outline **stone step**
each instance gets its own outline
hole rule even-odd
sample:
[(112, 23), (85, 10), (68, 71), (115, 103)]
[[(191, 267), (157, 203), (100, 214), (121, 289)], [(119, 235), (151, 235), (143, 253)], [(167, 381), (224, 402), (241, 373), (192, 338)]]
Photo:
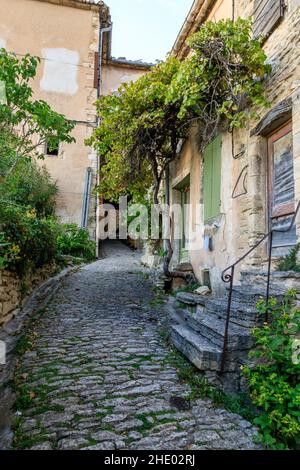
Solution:
[[(211, 312), (222, 315), (227, 313), (228, 297), (228, 293), (221, 298), (218, 298), (210, 296), (204, 296), (197, 294), (183, 292), (179, 292), (176, 297), (176, 300), (182, 304), (192, 309), (194, 309), (200, 312), (201, 310)], [(243, 301), (243, 289), (239, 290), (239, 286), (237, 286), (232, 299), (231, 310), (231, 315), (232, 319), (238, 319), (244, 321), (254, 322), (260, 319), (256, 308), (256, 301), (251, 302), (249, 297)]]
[[(251, 329), (257, 326), (262, 324), (264, 320), (263, 316), (258, 319), (254, 314), (253, 317), (246, 316), (242, 317), (233, 315), (230, 315), (230, 322), (235, 325), (241, 327)], [(198, 306), (195, 314), (201, 316), (201, 318), (206, 316), (208, 318), (212, 317), (212, 319), (218, 318), (218, 320), (222, 320), (225, 324), (227, 316), (227, 310), (221, 311), (208, 310), (206, 309), (202, 310), (202, 307)]]
[[(284, 272), (278, 271), (274, 271), (271, 273), (270, 284), (271, 288), (279, 293), (284, 294), (287, 290), (291, 288), (296, 289), (296, 291), (300, 292), (300, 273), (291, 271)], [(265, 271), (256, 272), (250, 271), (241, 271), (241, 284), (244, 286), (255, 286), (266, 290), (267, 284), (267, 272)]]
[[(205, 316), (200, 319), (198, 318), (193, 321), (193, 330), (210, 341), (218, 347), (223, 347), (224, 342), (225, 324), (224, 319), (219, 319), (210, 315), (211, 316)], [(228, 335), (228, 349), (231, 351), (250, 349), (253, 343), (251, 335), (251, 328), (242, 327), (235, 324), (230, 321)]]
[[(238, 285), (233, 287), (233, 295), (232, 297), (234, 301), (246, 303), (255, 306), (259, 300), (264, 300), (266, 297), (266, 285), (255, 285), (253, 286), (244, 284), (242, 285)], [(283, 294), (278, 289), (271, 286), (270, 291), (270, 296), (277, 298), (280, 302), (283, 298)], [(226, 289), (229, 291), (229, 287), (227, 285)]]
[[(232, 300), (230, 313), (232, 321), (242, 324), (245, 323), (245, 327), (248, 324), (254, 323), (260, 320), (260, 316), (256, 308), (255, 304), (253, 305), (243, 302)], [(197, 306), (197, 311), (203, 310), (204, 315), (206, 311), (211, 314), (215, 314), (222, 318), (227, 316), (228, 302), (228, 297), (224, 295), (224, 298), (212, 298), (206, 299), (203, 306)]]
[[(207, 318), (208, 321), (214, 323), (216, 319), (222, 321), (225, 329), (226, 317), (227, 316), (225, 312), (218, 313), (214, 311), (205, 310), (207, 309), (202, 310), (202, 307), (198, 306), (196, 311), (191, 312), (190, 310), (181, 308), (176, 308), (176, 315), (175, 313), (175, 309), (171, 319), (177, 323), (185, 324), (197, 332), (199, 331), (199, 323), (203, 318)], [(251, 329), (257, 326), (258, 322), (254, 320), (252, 322), (248, 319), (242, 319), (231, 317), (230, 323), (235, 326)]]
[[(181, 310), (185, 306), (188, 313), (196, 313), (202, 317), (211, 315), (220, 319), (226, 320), (227, 314), (228, 297), (218, 298), (203, 296), (195, 294), (185, 293), (178, 293), (176, 299), (182, 305)], [(251, 328), (257, 324), (263, 322), (263, 318), (259, 315), (255, 306), (256, 302), (252, 305), (250, 303), (242, 302), (240, 296), (238, 301), (232, 301), (231, 308), (231, 319), (232, 323), (241, 326)]]
[(191, 307), (195, 307), (198, 305), (204, 305), (205, 297), (201, 295), (189, 292), (178, 292), (176, 295), (176, 300), (181, 303)]
[(183, 325), (174, 325), (171, 329), (171, 340), (175, 347), (183, 354), (199, 369), (203, 371), (219, 371), (221, 364), (222, 350), (203, 337), (197, 334), (188, 327)]
[(174, 267), (174, 271), (176, 271), (188, 273), (193, 273), (193, 267), (191, 263), (185, 262), (181, 262), (183, 263), (180, 263)]

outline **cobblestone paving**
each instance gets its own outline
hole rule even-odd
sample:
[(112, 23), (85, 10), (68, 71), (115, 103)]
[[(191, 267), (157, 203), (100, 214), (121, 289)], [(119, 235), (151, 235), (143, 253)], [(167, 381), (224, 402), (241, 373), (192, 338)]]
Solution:
[(174, 407), (171, 397), (183, 397), (189, 393), (189, 387), (179, 381), (175, 369), (165, 361), (168, 351), (158, 333), (158, 325), (154, 315), (160, 311), (150, 303), (153, 296), (149, 282), (141, 274), (137, 256), (120, 244), (106, 247), (106, 258), (83, 268), (65, 280), (55, 298), (51, 302), (35, 328), (36, 341), (33, 349), (23, 356), (18, 373), (26, 393), (31, 393), (32, 404), (22, 412), (15, 435), (15, 447), (20, 448), (43, 449), (93, 449), (97, 450), (132, 449), (164, 450), (181, 449), (255, 449), (252, 439), (255, 431), (250, 424), (239, 416), (215, 407), (209, 400), (196, 400), (189, 410), (181, 411)]

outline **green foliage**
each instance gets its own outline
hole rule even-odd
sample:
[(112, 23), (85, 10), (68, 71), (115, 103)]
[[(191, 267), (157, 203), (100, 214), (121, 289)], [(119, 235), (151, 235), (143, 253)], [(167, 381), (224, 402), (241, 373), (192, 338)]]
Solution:
[(300, 272), (300, 265), (297, 260), (297, 256), (300, 248), (300, 244), (298, 244), (290, 250), (289, 254), (279, 261), (276, 267), (277, 271), (289, 271)]
[[(6, 101), (1, 101), (0, 108), (0, 160), (5, 155), (14, 155), (16, 158), (15, 164), (22, 158), (29, 158), (34, 154), (39, 155), (39, 149), (42, 143), (47, 142), (50, 148), (56, 148), (59, 142), (73, 142), (74, 138), (70, 134), (74, 127), (75, 123), (68, 120), (62, 115), (54, 111), (45, 101), (33, 99), (33, 91), (30, 85), (30, 81), (36, 76), (37, 67), (39, 63), (39, 59), (28, 54), (24, 57), (18, 58), (4, 49), (0, 49), (0, 81), (5, 84)], [(14, 166), (12, 166), (9, 171), (13, 171)]]
[(59, 142), (71, 143), (75, 139), (70, 135), (75, 123), (68, 120), (62, 115), (54, 111), (46, 102), (34, 99), (30, 82), (35, 77), (39, 60), (28, 55), (22, 58), (18, 58), (4, 49), (0, 49), (0, 76), (1, 90), (0, 113), (0, 227), (1, 231), (0, 240), (0, 269), (6, 268), (22, 276), (29, 270), (33, 270), (53, 261), (57, 255), (57, 246), (58, 224), (50, 217), (54, 215), (55, 204), (54, 199), (58, 189), (46, 169), (39, 167), (33, 157), (43, 157), (39, 154), (45, 141), (50, 148), (55, 148)]
[(263, 95), (263, 85), (261, 80), (270, 70), (270, 66), (265, 64), (266, 56), (258, 40), (252, 39), (252, 26), (250, 21), (239, 18), (234, 22), (228, 19), (217, 22), (208, 22), (195, 34), (188, 40), (188, 44), (193, 52), (189, 58), (183, 62), (180, 71), (172, 82), (167, 99), (172, 103), (179, 100), (181, 104), (179, 114), (182, 118), (186, 117), (191, 118), (199, 117), (201, 123), (205, 122), (206, 132), (211, 125), (216, 125), (223, 120), (227, 120), (230, 128), (237, 127), (244, 127), (249, 114), (246, 104), (267, 105), (267, 102)]
[(275, 299), (271, 299), (267, 305), (264, 301), (258, 302), (258, 310), (263, 316), (267, 310), (271, 316), (271, 322), (253, 330), (253, 334), (256, 348), (249, 356), (255, 359), (255, 364), (243, 368), (244, 375), (248, 378), (252, 401), (261, 411), (260, 415), (255, 419), (255, 423), (260, 429), (260, 439), (269, 449), (288, 449), (299, 448), (300, 444), (300, 362), (295, 347), (300, 331), (300, 311), (292, 306), (292, 302), (295, 296), (295, 291), (289, 291), (286, 295), (283, 304), (279, 304)]
[(98, 101), (98, 114), (102, 123), (86, 143), (95, 145), (102, 157), (100, 189), (106, 199), (118, 200), (119, 195), (128, 194), (134, 197), (146, 194), (151, 185), (156, 184), (157, 191), (162, 178), (166, 162), (173, 157), (179, 138), (185, 135), (183, 123), (174, 118), (174, 107), (165, 103), (166, 94), (173, 78), (180, 65), (178, 60), (171, 58), (164, 62), (159, 64), (149, 73), (143, 76), (135, 82), (123, 84), (119, 89), (118, 95), (103, 97)]
[(150, 72), (140, 78), (136, 82), (122, 85), (116, 95), (101, 98), (98, 103), (98, 113), (101, 123), (87, 143), (96, 147), (101, 156), (101, 182), (99, 188), (105, 199), (117, 200), (119, 195), (128, 194), (133, 195), (144, 194), (152, 186), (155, 202), (166, 167), (176, 156), (180, 150), (181, 143), (187, 138), (191, 124), (196, 123), (199, 128), (199, 139), (202, 146), (210, 140), (222, 123), (224, 129), (244, 126), (247, 119), (253, 117), (253, 111), (249, 110), (248, 105), (262, 106), (268, 104), (263, 95), (262, 79), (270, 70), (270, 66), (265, 64), (266, 57), (259, 42), (252, 37), (250, 21), (239, 19), (235, 22), (230, 20), (205, 23), (196, 34), (189, 39), (192, 54), (181, 62), (172, 57), (152, 68)]
[(90, 240), (88, 232), (86, 229), (80, 228), (75, 224), (64, 224), (61, 228), (57, 238), (57, 246), (58, 252), (64, 255), (69, 255), (82, 258), (88, 261), (92, 261), (95, 257), (95, 243)]
[(53, 261), (56, 255), (56, 234), (51, 223), (48, 219), (41, 219), (37, 218), (35, 210), (30, 208), (26, 212), (25, 208), (4, 200), (0, 200), (0, 219), (2, 224), (4, 236), (2, 235), (4, 244), (0, 248), (0, 265), (9, 269), (21, 275), (25, 274), (27, 270), (41, 267), (45, 264)]
[[(16, 162), (16, 157), (4, 155), (0, 161), (0, 174), (1, 198), (9, 200), (11, 202), (26, 208), (30, 207), (35, 210), (38, 217), (45, 217), (54, 215), (55, 207), (55, 197), (58, 191), (56, 184), (53, 181), (49, 173), (45, 167), (41, 167), (32, 159), (22, 159)], [(8, 171), (14, 165), (14, 171), (10, 173), (5, 177)]]

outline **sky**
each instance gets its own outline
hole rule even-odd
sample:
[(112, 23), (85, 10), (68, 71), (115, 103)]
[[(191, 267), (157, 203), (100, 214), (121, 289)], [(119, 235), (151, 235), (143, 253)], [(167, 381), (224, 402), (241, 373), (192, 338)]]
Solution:
[(191, 7), (193, 0), (106, 0), (106, 3), (110, 8), (113, 24), (112, 47), (112, 55), (117, 58), (122, 57), (132, 60), (142, 60), (146, 62), (154, 62), (157, 60), (163, 60), (171, 49), (176, 39), (178, 33)]

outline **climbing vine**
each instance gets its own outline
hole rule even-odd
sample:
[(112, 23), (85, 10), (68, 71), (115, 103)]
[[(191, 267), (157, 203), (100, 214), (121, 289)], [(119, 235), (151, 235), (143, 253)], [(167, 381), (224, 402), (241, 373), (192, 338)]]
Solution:
[(235, 22), (228, 20), (207, 23), (194, 35), (188, 41), (191, 51), (191, 55), (181, 62), (172, 56), (157, 65), (147, 74), (138, 79), (135, 83), (123, 84), (116, 95), (103, 97), (98, 102), (98, 113), (101, 123), (87, 143), (95, 146), (101, 157), (101, 180), (99, 189), (105, 199), (116, 199), (123, 194), (134, 196), (145, 194), (152, 186), (154, 203), (158, 204), (158, 193), (167, 168), (179, 153), (192, 125), (197, 126), (199, 147), (203, 148), (220, 129), (229, 130), (245, 126), (247, 119), (254, 116), (253, 106), (267, 106), (263, 91), (263, 77), (270, 72), (270, 66), (266, 64), (266, 57), (258, 40), (253, 39), (251, 23), (247, 20), (239, 19)]
[(202, 147), (210, 140), (220, 125), (231, 129), (244, 126), (248, 117), (254, 116), (249, 105), (267, 105), (263, 92), (262, 78), (270, 72), (270, 66), (265, 63), (266, 58), (259, 41), (252, 38), (251, 22), (239, 19), (235, 22), (228, 20), (207, 23), (187, 41), (192, 51), (190, 57), (181, 62), (172, 57), (154, 67), (149, 73), (134, 82), (121, 85), (117, 94), (101, 97), (98, 103), (98, 113), (101, 123), (87, 143), (95, 145), (102, 158), (101, 170), (102, 178), (100, 189), (106, 199), (116, 199), (119, 194), (139, 194), (146, 191), (152, 184), (157, 194), (166, 166), (177, 156), (180, 142), (187, 137), (191, 124), (195, 122), (199, 127), (199, 140)]

